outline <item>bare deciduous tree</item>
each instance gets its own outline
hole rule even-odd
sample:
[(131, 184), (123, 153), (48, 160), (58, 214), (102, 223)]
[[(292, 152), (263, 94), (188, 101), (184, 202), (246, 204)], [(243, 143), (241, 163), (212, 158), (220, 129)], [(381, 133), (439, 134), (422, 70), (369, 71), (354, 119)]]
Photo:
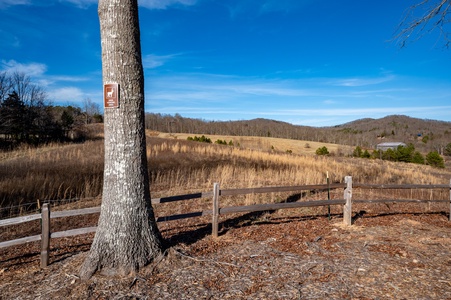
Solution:
[(451, 41), (449, 34), (446, 27), (450, 25), (450, 19), (449, 15), (451, 4), (451, 0), (424, 0), (410, 7), (409, 7), (399, 27), (394, 39), (398, 41), (401, 47), (405, 47), (408, 40), (416, 40), (422, 37), (426, 33), (438, 30), (445, 42), (445, 46), (448, 47)]
[(8, 76), (7, 72), (0, 72), (0, 104), (5, 100), (10, 92), (12, 92), (11, 89), (11, 80), (10, 76)]
[(83, 101), (82, 107), (84, 115), (85, 115), (85, 124), (87, 124), (91, 123), (94, 116), (100, 114), (100, 110), (98, 104), (93, 102), (90, 98), (85, 98)]
[(97, 271), (111, 275), (127, 275), (135, 272), (162, 252), (162, 239), (156, 224), (150, 200), (149, 182), (146, 155), (144, 120), (144, 78), (142, 64), (137, 0), (100, 0), (98, 10), (101, 32), (103, 83), (119, 83), (120, 99), (119, 108), (105, 108), (105, 160), (103, 194), (101, 210), (97, 231), (89, 254), (80, 271), (81, 278), (88, 279)]

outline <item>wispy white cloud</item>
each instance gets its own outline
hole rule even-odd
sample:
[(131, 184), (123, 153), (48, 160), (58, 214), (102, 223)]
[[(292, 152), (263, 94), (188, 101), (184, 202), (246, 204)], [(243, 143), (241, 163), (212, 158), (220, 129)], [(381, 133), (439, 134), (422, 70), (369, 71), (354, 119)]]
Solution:
[(79, 82), (88, 81), (89, 79), (89, 77), (83, 76), (73, 76), (61, 75), (57, 75), (48, 77), (55, 81), (70, 82)]
[(90, 79), (89, 78), (84, 76), (69, 76), (61, 75), (52, 76), (44, 75), (38, 77), (34, 79), (36, 83), (43, 87), (50, 87), (53, 85), (57, 84), (61, 85), (67, 84), (67, 82), (75, 83), (78, 82), (86, 82)]
[(85, 9), (91, 6), (92, 5), (97, 5), (98, 1), (99, 0), (59, 0), (59, 2), (66, 2), (74, 5), (79, 8)]
[(162, 55), (148, 54), (143, 57), (143, 67), (146, 69), (153, 69), (159, 67), (163, 65), (170, 60), (181, 54)]
[(138, 0), (138, 5), (149, 9), (167, 9), (168, 7), (176, 5), (189, 6), (195, 5), (197, 2), (197, 0)]
[(0, 9), (10, 7), (8, 6), (19, 5), (27, 5), (31, 4), (31, 1), (29, 0), (0, 0)]
[(343, 122), (336, 118), (329, 118), (321, 116), (315, 117), (309, 116), (311, 117), (305, 117), (299, 118), (301, 117), (287, 119), (286, 122), (290, 123), (294, 125), (311, 126), (323, 126), (338, 125)]
[(331, 82), (332, 85), (350, 87), (355, 87), (379, 84), (393, 80), (396, 77), (393, 75), (386, 75), (381, 77), (371, 78), (359, 77), (351, 78), (339, 79), (333, 82)]
[(79, 88), (75, 87), (65, 87), (61, 88), (55, 89), (48, 91), (48, 94), (49, 98), (53, 101), (70, 103), (72, 102), (81, 103), (85, 97), (85, 93)]
[(32, 77), (35, 76), (41, 76), (46, 72), (47, 68), (48, 67), (44, 64), (40, 63), (34, 63), (36, 62), (26, 64), (20, 63), (14, 60), (8, 60), (10, 61), (2, 60), (0, 65), (0, 69), (1, 71), (5, 71), (10, 73), (17, 72), (23, 73), (27, 75)]
[(227, 7), (230, 17), (233, 19), (237, 17), (244, 16), (248, 18), (251, 16), (255, 17), (261, 15), (273, 12), (282, 12), (286, 13), (291, 12), (303, 6), (307, 5), (314, 1), (310, 0), (300, 0), (296, 1), (290, 0), (264, 0), (260, 1), (250, 0), (240, 0), (236, 1), (228, 1), (222, 5)]
[(421, 112), (436, 113), (443, 113), (444, 109), (446, 111), (451, 111), (451, 106), (419, 106), (415, 107), (377, 107), (355, 108), (326, 109), (301, 109), (279, 110), (272, 112), (274, 114), (281, 115), (312, 116), (310, 115), (323, 116), (365, 116), (378, 114), (382, 115), (401, 114), (408, 114)]
[(326, 99), (328, 100), (324, 100), (323, 103), (327, 105), (331, 104), (335, 104), (338, 102), (334, 100)]
[(223, 89), (233, 91), (238, 94), (243, 94), (266, 97), (275, 96), (294, 97), (298, 97), (303, 96), (307, 94), (305, 90), (301, 89), (292, 88), (288, 86), (284, 86), (283, 84), (270, 84), (264, 81), (256, 83), (250, 82), (244, 82), (243, 84), (227, 85), (223, 86)]
[(47, 65), (42, 63), (35, 62), (27, 63), (21, 63), (14, 60), (2, 60), (0, 64), (0, 70), (9, 73), (14, 73), (16, 72), (23, 73), (37, 81), (42, 85), (47, 86), (56, 82), (80, 82), (89, 80), (89, 77), (83, 76), (52, 75), (46, 75), (47, 69)]
[(284, 80), (267, 80), (259, 78), (196, 73), (172, 76), (163, 76), (155, 77), (149, 82), (151, 94), (154, 98), (163, 99), (185, 99), (189, 98), (193, 99), (196, 95), (199, 96), (198, 100), (225, 99), (238, 99), (249, 96), (254, 97), (298, 97), (311, 95), (314, 91), (297, 86), (298, 83)]

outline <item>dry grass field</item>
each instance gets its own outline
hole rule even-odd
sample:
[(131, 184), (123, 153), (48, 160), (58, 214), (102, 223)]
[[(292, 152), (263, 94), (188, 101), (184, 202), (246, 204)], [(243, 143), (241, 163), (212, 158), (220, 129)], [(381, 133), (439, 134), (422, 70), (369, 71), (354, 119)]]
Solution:
[[(449, 169), (441, 170), (422, 165), (395, 163), (384, 161), (349, 158), (338, 155), (327, 157), (314, 155), (315, 150), (325, 145), (331, 153), (347, 155), (351, 150), (348, 146), (272, 138), (252, 137), (208, 136), (214, 141), (219, 139), (228, 141), (232, 140), (235, 146), (228, 146), (187, 141), (188, 134), (163, 134), (148, 131), (148, 158), (152, 197), (156, 197), (210, 190), (214, 182), (220, 183), (222, 188), (237, 188), (263, 186), (317, 184), (326, 183), (326, 173), (329, 174), (331, 182), (342, 182), (345, 176), (351, 175), (356, 183), (408, 183), (427, 184), (448, 183), (451, 173)], [(98, 139), (79, 144), (53, 144), (38, 148), (25, 147), (13, 152), (0, 153), (0, 198), (1, 216), (12, 215), (28, 208), (34, 209), (37, 200), (48, 201), (97, 197), (102, 194), (103, 162), (103, 139)], [(292, 150), (291, 155), (285, 150)]]
[[(286, 153), (289, 149), (293, 154), (304, 155), (315, 155), (316, 150), (321, 147), (326, 146), (329, 151), (332, 155), (350, 155), (354, 149), (350, 146), (319, 142), (288, 139), (269, 137), (239, 136), (217, 135), (206, 135), (214, 142), (217, 140), (224, 140), (228, 142), (232, 141), (234, 145), (238, 145), (242, 148), (268, 152)], [(158, 133), (158, 137), (171, 139), (186, 140), (189, 136), (193, 137), (196, 135), (181, 133)]]
[[(50, 265), (47, 269), (39, 270), (39, 243), (35, 242), (11, 248), (0, 249), (0, 299), (309, 299), (445, 299), (451, 297), (451, 277), (448, 271), (451, 252), (451, 226), (448, 220), (449, 205), (442, 204), (362, 204), (354, 206), (354, 226), (342, 227), (342, 207), (332, 207), (332, 219), (328, 220), (325, 207), (292, 209), (269, 212), (221, 216), (220, 238), (212, 239), (210, 219), (203, 217), (158, 224), (169, 248), (163, 256), (131, 278), (110, 278), (97, 275), (90, 281), (85, 282), (78, 280), (78, 269), (94, 236), (90, 234), (70, 238), (52, 239)], [(211, 190), (216, 181), (224, 188), (316, 184), (325, 184), (327, 172), (332, 182), (343, 182), (344, 176), (351, 175), (354, 183), (435, 184), (449, 184), (451, 169), (438, 170), (429, 166), (342, 157), (351, 149), (338, 145), (268, 138), (207, 136), (213, 140), (232, 140), (235, 147), (186, 141), (188, 135), (176, 134), (169, 135), (148, 132), (148, 156), (152, 198)], [(98, 206), (102, 189), (103, 141), (99, 139), (80, 144), (61, 145), (55, 144), (40, 148), (24, 148), (13, 152), (0, 154), (0, 199), (4, 217), (32, 209), (36, 200), (59, 200), (78, 197), (82, 200), (53, 202), (53, 210)], [(227, 197), (220, 197), (222, 206), (286, 201), (295, 195), (299, 201), (326, 199), (327, 192), (310, 191), (302, 194), (276, 193)], [(390, 199), (395, 198), (449, 199), (449, 191), (397, 190), (383, 191), (354, 189), (354, 199)], [(212, 208), (209, 198), (200, 200), (154, 205), (157, 216)], [(96, 225), (98, 215), (52, 220), (53, 231)], [(0, 232), (0, 241), (39, 233), (39, 221), (6, 228)], [(313, 154), (316, 149), (325, 145), (336, 156), (320, 157)], [(331, 199), (343, 197), (343, 190), (331, 191)]]

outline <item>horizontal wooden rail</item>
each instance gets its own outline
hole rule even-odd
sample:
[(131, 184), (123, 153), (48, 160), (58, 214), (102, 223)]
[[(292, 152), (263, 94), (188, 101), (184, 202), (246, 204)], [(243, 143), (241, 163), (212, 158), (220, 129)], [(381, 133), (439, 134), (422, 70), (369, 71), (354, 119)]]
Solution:
[(428, 185), (412, 184), (403, 184), (399, 185), (393, 184), (362, 184), (356, 183), (358, 184), (353, 184), (353, 188), (372, 189), (449, 189), (451, 185), (435, 184)]
[(92, 227), (88, 227), (75, 229), (64, 231), (57, 232), (51, 233), (50, 237), (53, 238), (57, 238), (73, 236), (78, 235), (95, 232), (97, 228), (96, 226)]
[(52, 212), (50, 217), (52, 218), (56, 218), (73, 216), (91, 214), (96, 213), (100, 213), (100, 207), (101, 206), (97, 207), (79, 209), (64, 211), (58, 211)]
[[(90, 214), (95, 213), (99, 213), (100, 211), (100, 206), (98, 207), (88, 208), (71, 210), (63, 211), (56, 211), (51, 213), (50, 218), (56, 218), (73, 216)], [(2, 220), (0, 220), (0, 227), (4, 226), (15, 225), (35, 220), (40, 219), (42, 218), (41, 214), (32, 214), (34, 215), (30, 215), (19, 217)]]
[(41, 214), (34, 214), (30, 215), (18, 217), (8, 219), (0, 220), (0, 227), (5, 226), (18, 224), (27, 222), (39, 219), (41, 219)]
[(200, 192), (202, 193), (197, 193), (182, 195), (159, 198), (150, 199), (152, 204), (165, 203), (179, 201), (195, 199), (202, 198), (212, 197), (214, 193), (210, 192)]
[(31, 236), (8, 241), (0, 242), (0, 248), (12, 246), (14, 246), (27, 243), (29, 242), (40, 241), (41, 239), (41, 235), (33, 235), (35, 236)]
[(426, 203), (435, 202), (448, 203), (451, 201), (449, 200), (437, 200), (431, 199), (433, 200), (415, 199), (369, 199), (371, 200), (363, 199), (358, 199), (354, 200), (353, 198), (352, 202), (355, 203), (406, 203), (410, 202), (415, 203)]
[(175, 215), (165, 216), (157, 217), (156, 220), (158, 222), (172, 221), (175, 220), (190, 218), (195, 217), (207, 216), (212, 214), (213, 213), (209, 210), (207, 210), (205, 211), (193, 212)]
[(278, 203), (260, 204), (245, 206), (235, 206), (220, 208), (219, 210), (220, 214), (224, 214), (244, 212), (250, 212), (267, 211), (274, 210), (291, 208), (310, 207), (320, 206), (335, 205), (341, 205), (345, 204), (345, 199), (339, 199), (335, 200), (321, 200), (300, 202)]
[(281, 192), (291, 192), (305, 190), (326, 190), (329, 188), (333, 189), (338, 188), (344, 188), (345, 184), (336, 183), (328, 185), (327, 184), (315, 185), (291, 186), (285, 186), (263, 187), (254, 188), (232, 189), (224, 189), (220, 190), (220, 195), (223, 196), (241, 195), (246, 194), (262, 193)]

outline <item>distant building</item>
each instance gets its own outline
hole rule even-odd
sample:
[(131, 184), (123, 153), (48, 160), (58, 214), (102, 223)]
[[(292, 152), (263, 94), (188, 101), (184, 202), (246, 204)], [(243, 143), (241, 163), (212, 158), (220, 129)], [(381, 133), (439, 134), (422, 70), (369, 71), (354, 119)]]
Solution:
[(380, 150), (385, 151), (389, 149), (390, 149), (394, 150), (398, 148), (397, 147), (401, 146), (405, 147), (406, 145), (405, 143), (399, 142), (384, 142), (386, 143), (381, 143), (377, 145), (377, 150)]

